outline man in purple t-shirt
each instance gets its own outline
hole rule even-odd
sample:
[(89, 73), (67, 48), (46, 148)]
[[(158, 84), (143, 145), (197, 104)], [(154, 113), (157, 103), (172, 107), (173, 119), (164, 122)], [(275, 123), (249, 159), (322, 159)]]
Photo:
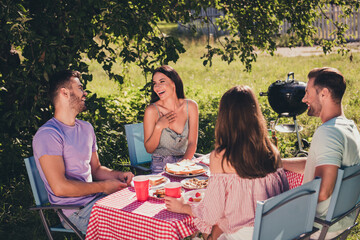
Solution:
[(80, 79), (80, 72), (67, 70), (55, 74), (50, 81), (50, 87), (49, 94), (55, 109), (54, 117), (45, 123), (36, 133), (33, 140), (33, 150), (36, 163), (41, 177), (44, 182), (51, 203), (62, 205), (84, 205), (85, 207), (78, 211), (70, 210), (64, 210), (64, 213), (81, 231), (86, 232), (87, 225), (90, 217), (91, 209), (96, 200), (108, 194), (129, 186), (134, 174), (130, 172), (123, 172), (115, 171), (101, 165), (98, 157), (96, 139), (92, 125), (90, 123), (76, 119), (77, 115), (86, 109), (85, 102), (87, 93), (83, 89)]

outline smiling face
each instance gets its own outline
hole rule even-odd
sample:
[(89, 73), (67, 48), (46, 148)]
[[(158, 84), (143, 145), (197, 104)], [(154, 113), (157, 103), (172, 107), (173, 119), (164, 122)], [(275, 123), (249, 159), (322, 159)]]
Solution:
[(83, 86), (80, 81), (79, 78), (75, 77), (72, 77), (71, 80), (70, 96), (70, 107), (80, 113), (81, 112), (85, 110), (86, 110), (85, 99), (86, 101), (87, 92), (84, 91)]
[(314, 86), (314, 79), (316, 78), (310, 78), (307, 84), (306, 91), (304, 98), (303, 97), (302, 102), (306, 103), (308, 106), (308, 113), (307, 111), (308, 116), (312, 116), (319, 117), (322, 109), (322, 105), (320, 100), (320, 96), (318, 92), (320, 92), (320, 89), (316, 90), (318, 89)]
[(175, 94), (176, 97), (176, 90), (175, 83), (163, 73), (158, 72), (154, 74), (153, 79), (153, 89), (160, 99), (161, 100), (167, 97), (168, 96), (172, 96), (170, 95)]

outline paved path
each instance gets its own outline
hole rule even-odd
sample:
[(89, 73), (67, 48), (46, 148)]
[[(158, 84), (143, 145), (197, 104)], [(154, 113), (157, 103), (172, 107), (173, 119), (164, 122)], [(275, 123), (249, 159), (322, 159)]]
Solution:
[[(275, 52), (275, 54), (279, 54), (279, 55), (291, 57), (304, 56), (309, 56), (320, 55), (324, 54), (321, 47), (317, 46), (315, 47), (304, 47), (284, 48), (278, 48)], [(360, 43), (358, 42), (354, 43), (349, 43), (348, 46), (351, 50), (351, 52), (360, 52)], [(333, 53), (336, 53), (336, 50), (334, 50)]]

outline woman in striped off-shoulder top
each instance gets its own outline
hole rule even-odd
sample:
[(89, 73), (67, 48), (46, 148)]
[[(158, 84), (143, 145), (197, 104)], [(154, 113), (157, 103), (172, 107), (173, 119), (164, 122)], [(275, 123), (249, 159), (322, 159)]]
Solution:
[(197, 204), (186, 204), (182, 200), (166, 197), (166, 206), (170, 211), (192, 215), (197, 229), (202, 232), (205, 239), (252, 239), (256, 202), (267, 199), (288, 190), (289, 186), (284, 171), (281, 167), (281, 161), (279, 151), (272, 143), (268, 137), (267, 126), (254, 93), (249, 86), (236, 86), (227, 91), (221, 98), (215, 132), (215, 149), (210, 156), (210, 167), (211, 175), (203, 200)]

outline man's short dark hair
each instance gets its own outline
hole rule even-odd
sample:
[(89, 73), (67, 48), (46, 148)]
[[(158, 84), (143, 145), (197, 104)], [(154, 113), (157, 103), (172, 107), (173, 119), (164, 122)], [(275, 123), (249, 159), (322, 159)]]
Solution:
[(71, 83), (70, 81), (71, 77), (76, 77), (80, 79), (81, 77), (81, 73), (77, 71), (69, 70), (63, 70), (65, 71), (61, 71), (54, 74), (50, 79), (49, 96), (52, 103), (53, 105), (58, 94), (58, 90), (61, 88), (65, 87), (67, 88), (71, 88)]
[(332, 98), (336, 103), (340, 104), (346, 89), (346, 84), (345, 79), (341, 72), (337, 69), (328, 67), (325, 67), (321, 68), (316, 68), (310, 71), (308, 75), (308, 79), (314, 78), (314, 86), (319, 88), (321, 89), (325, 88), (329, 89)]

